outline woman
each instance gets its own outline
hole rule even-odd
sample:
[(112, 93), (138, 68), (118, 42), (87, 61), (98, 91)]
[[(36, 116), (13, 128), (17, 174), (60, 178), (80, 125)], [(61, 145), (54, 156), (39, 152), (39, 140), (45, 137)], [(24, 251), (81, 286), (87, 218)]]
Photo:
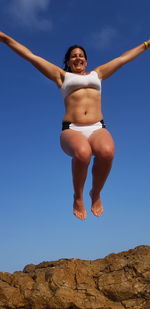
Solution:
[(64, 70), (57, 66), (34, 54), (27, 48), (4, 33), (0, 32), (0, 41), (4, 43), (22, 57), (30, 62), (42, 73), (48, 78), (56, 83), (61, 90), (64, 97), (65, 109), (65, 114), (63, 120), (63, 126), (60, 139), (62, 148), (65, 153), (72, 157), (72, 171), (74, 191), (74, 197), (73, 212), (76, 217), (82, 220), (86, 219), (86, 211), (84, 207), (83, 196), (83, 189), (87, 174), (88, 166), (92, 155), (94, 155), (94, 161), (92, 169), (92, 188), (90, 192), (91, 202), (92, 200), (91, 210), (95, 216), (101, 216), (103, 211), (103, 206), (100, 198), (100, 194), (111, 168), (114, 155), (114, 143), (111, 135), (105, 127), (101, 107), (101, 81), (111, 76), (114, 72), (127, 63), (134, 59), (150, 47), (150, 39), (136, 47), (124, 53), (120, 56), (105, 64), (97, 67), (90, 73), (86, 73), (87, 58), (85, 50), (81, 47), (76, 45), (71, 47), (66, 54), (65, 59), (65, 66)]

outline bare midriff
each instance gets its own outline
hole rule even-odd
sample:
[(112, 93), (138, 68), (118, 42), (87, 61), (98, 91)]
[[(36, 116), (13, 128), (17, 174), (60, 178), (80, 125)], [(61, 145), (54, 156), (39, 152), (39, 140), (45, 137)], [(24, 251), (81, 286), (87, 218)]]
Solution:
[(80, 125), (87, 125), (95, 123), (103, 119), (103, 117), (101, 109), (101, 98), (100, 93), (98, 90), (90, 88), (83, 88), (85, 89), (80, 89), (75, 91), (67, 96), (65, 99), (65, 114), (63, 120), (63, 121), (67, 121)]

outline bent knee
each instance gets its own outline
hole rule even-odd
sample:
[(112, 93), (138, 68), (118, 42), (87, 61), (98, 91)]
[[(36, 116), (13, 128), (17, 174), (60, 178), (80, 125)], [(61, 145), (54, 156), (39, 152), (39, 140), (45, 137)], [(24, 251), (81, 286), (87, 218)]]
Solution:
[(75, 158), (84, 163), (88, 164), (90, 161), (92, 153), (91, 150), (86, 147), (81, 147), (75, 151), (74, 158)]
[(99, 157), (104, 159), (108, 161), (112, 161), (114, 157), (114, 147), (110, 146), (105, 146), (104, 148), (99, 151), (98, 151), (96, 155)]

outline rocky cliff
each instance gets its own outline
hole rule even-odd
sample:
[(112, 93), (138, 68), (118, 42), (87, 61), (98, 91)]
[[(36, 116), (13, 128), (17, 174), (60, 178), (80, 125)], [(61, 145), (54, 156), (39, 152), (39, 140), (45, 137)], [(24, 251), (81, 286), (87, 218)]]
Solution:
[(50, 262), (43, 262), (38, 265), (27, 265), (23, 271), (16, 272), (12, 274), (0, 272), (0, 309), (61, 309), (61, 308), (76, 309), (150, 309), (150, 246), (140, 246), (132, 250), (115, 254), (111, 254), (103, 259), (99, 259), (91, 261), (75, 259), (62, 259), (58, 261)]

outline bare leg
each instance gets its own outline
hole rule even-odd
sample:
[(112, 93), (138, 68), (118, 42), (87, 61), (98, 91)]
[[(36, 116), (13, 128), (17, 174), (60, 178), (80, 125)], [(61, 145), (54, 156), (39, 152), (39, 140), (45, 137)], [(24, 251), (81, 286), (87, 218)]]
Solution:
[(65, 152), (66, 153), (72, 157), (72, 172), (74, 191), (74, 197), (73, 212), (76, 217), (82, 220), (86, 219), (86, 211), (84, 207), (83, 196), (83, 192), (84, 184), (86, 179), (88, 167), (92, 153), (90, 145), (86, 137), (85, 137), (79, 132), (70, 129), (62, 132), (61, 137), (61, 144), (62, 148)]
[(94, 162), (92, 170), (93, 177), (92, 186), (92, 190), (90, 191), (90, 195), (92, 200), (92, 204), (91, 209), (94, 215), (97, 216), (101, 216), (103, 212), (103, 206), (100, 197), (100, 193), (103, 187), (111, 169), (113, 157), (114, 155), (114, 143), (112, 138), (109, 132), (105, 129), (100, 129), (93, 133), (90, 138), (90, 143), (94, 156), (95, 154)]
[(74, 200), (73, 213), (80, 219), (85, 219), (86, 217), (86, 211), (84, 207), (83, 200), (83, 190), (87, 174), (88, 164), (81, 161), (75, 158), (73, 158), (72, 161), (72, 172), (74, 191)]

